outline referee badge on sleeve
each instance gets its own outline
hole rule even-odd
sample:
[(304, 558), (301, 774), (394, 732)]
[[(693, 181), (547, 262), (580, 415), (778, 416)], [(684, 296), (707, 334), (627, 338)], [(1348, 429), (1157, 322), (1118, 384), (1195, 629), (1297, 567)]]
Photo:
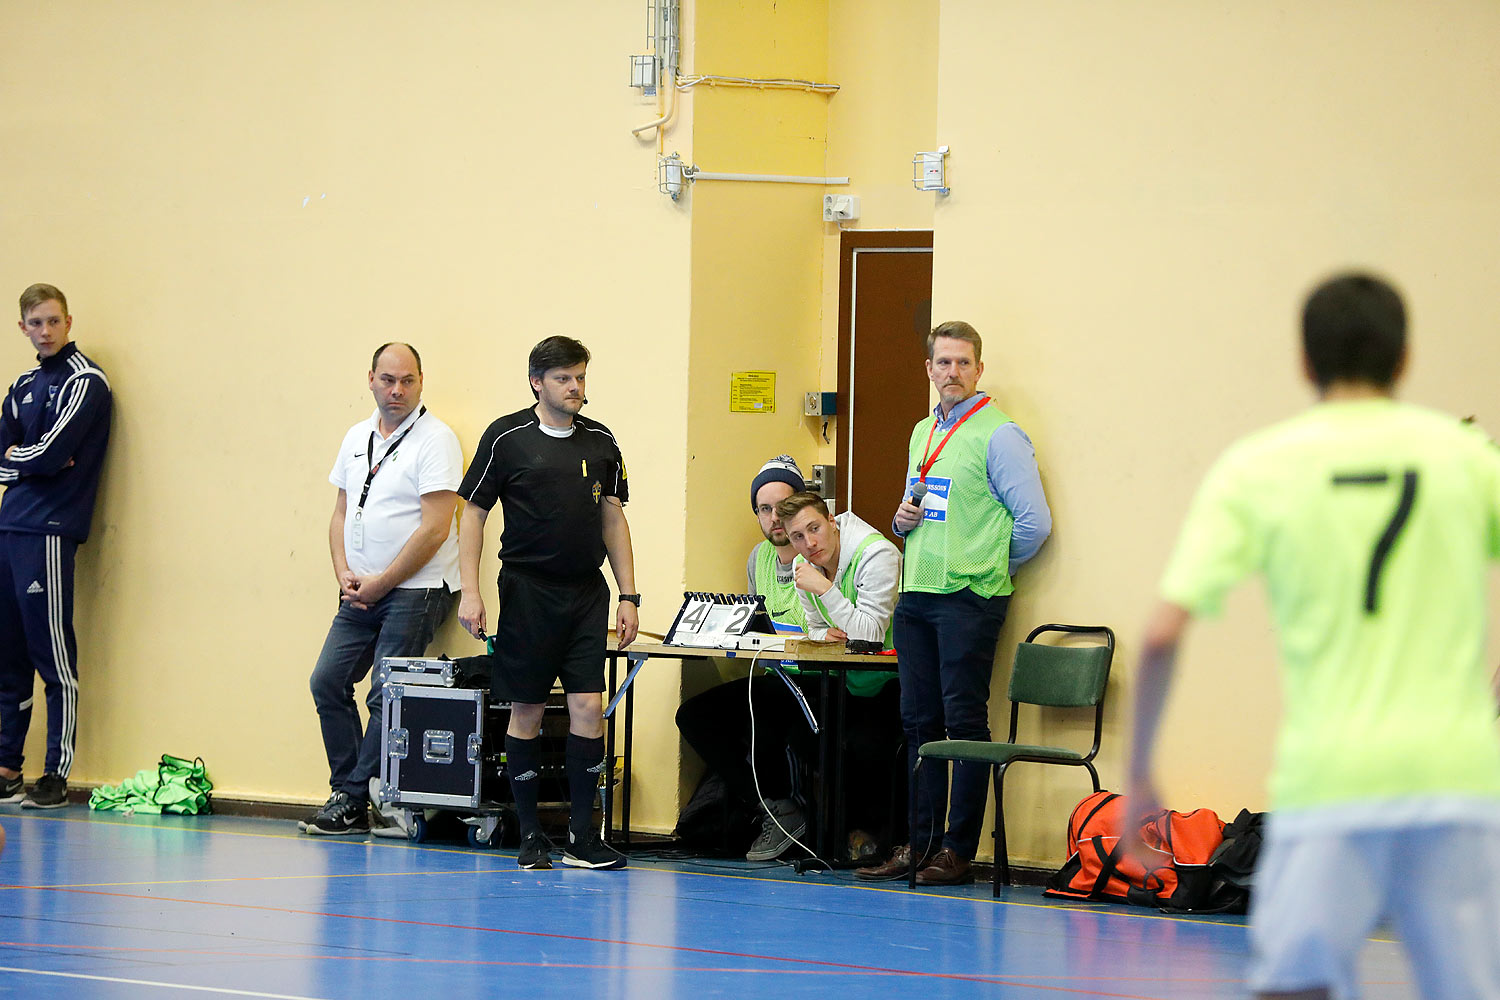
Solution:
[(592, 487), (592, 495), (596, 505), (599, 503), (602, 492), (601, 484), (597, 481), (595, 481)]

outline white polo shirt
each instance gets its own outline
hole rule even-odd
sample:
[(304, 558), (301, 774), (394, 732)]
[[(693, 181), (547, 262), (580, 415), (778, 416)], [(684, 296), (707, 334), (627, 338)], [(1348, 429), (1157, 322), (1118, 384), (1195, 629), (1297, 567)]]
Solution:
[[(462, 479), (462, 453), (456, 435), (444, 422), (419, 407), (388, 438), (380, 435), (378, 410), (346, 433), (328, 481), (345, 492), (347, 500), (344, 527), (345, 556), (351, 571), (361, 576), (380, 572), (388, 567), (421, 523), (421, 495), (442, 491), (457, 491)], [(456, 518), (449, 523), (447, 536), (435, 555), (422, 568), (398, 586), (409, 589), (445, 587), (454, 592), (460, 590)], [(355, 548), (355, 524), (360, 498), (372, 461), (368, 452), (373, 432), (374, 462), (380, 466), (372, 481), (360, 519), (363, 526), (362, 546)], [(394, 454), (386, 455), (391, 443), (400, 440)]]

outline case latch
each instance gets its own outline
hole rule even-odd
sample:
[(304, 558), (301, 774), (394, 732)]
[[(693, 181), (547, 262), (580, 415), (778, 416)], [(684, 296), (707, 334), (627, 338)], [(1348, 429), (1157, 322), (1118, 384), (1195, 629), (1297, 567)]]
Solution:
[(450, 731), (429, 730), (424, 732), (423, 739), (423, 759), (426, 763), (435, 764), (451, 764), (454, 759), (455, 742), (454, 733)]

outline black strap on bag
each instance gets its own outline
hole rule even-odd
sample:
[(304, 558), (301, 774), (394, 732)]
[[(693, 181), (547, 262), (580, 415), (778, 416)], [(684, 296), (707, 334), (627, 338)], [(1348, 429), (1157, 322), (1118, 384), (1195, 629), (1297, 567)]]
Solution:
[[(1090, 841), (1100, 862), (1101, 870), (1089, 894), (1091, 899), (1109, 901), (1123, 901), (1133, 905), (1155, 908), (1161, 905), (1160, 893), (1165, 887), (1165, 882), (1156, 870), (1146, 871), (1142, 886), (1136, 886), (1124, 875), (1117, 876), (1126, 888), (1123, 894), (1106, 892), (1110, 880), (1118, 874), (1119, 864), (1125, 853), (1128, 837), (1122, 830), (1112, 850), (1104, 851), (1102, 836), (1096, 836)], [(1167, 854), (1171, 857), (1170, 824), (1167, 824), (1166, 844)], [(1164, 810), (1142, 825), (1159, 821), (1168, 812)]]
[(1102, 836), (1095, 836), (1089, 841), (1100, 861), (1100, 873), (1090, 891), (1089, 895), (1090, 899), (1112, 899), (1105, 891), (1110, 879), (1115, 875), (1124, 842), (1124, 837), (1117, 838), (1114, 850), (1105, 851)]

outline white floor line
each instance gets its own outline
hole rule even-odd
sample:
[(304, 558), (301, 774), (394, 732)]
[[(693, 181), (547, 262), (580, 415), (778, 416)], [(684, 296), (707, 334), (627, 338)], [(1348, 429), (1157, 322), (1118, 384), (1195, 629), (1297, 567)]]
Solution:
[(313, 997), (241, 990), (228, 988), (179, 984), (175, 983), (64, 972), (0, 966), (0, 973), (12, 973), (38, 975), (136, 985), (144, 985), (172, 989), (205, 992), (224, 995), (265, 998), (272, 1000), (320, 1000)]

